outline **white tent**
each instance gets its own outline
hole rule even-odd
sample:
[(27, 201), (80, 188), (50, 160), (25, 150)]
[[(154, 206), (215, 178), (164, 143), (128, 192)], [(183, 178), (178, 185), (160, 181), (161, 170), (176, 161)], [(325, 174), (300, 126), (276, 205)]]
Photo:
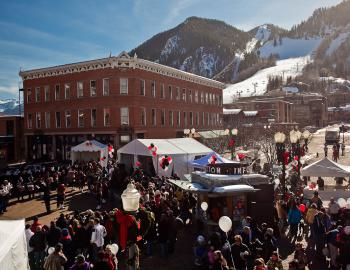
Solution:
[(350, 166), (347, 166), (339, 164), (327, 158), (323, 159), (315, 162), (305, 167), (301, 170), (301, 175), (303, 176), (316, 177), (350, 177)]
[(72, 163), (73, 163), (78, 160), (86, 161), (93, 160), (97, 160), (100, 162), (101, 166), (105, 167), (107, 166), (108, 158), (108, 146), (101, 143), (95, 140), (89, 140), (82, 143), (71, 148), (71, 157)]
[(0, 220), (0, 269), (13, 270), (23, 269), (24, 270), (29, 270), (28, 256), (26, 239), (25, 234), (25, 224), (24, 220)]
[[(171, 176), (173, 170), (180, 178), (185, 174), (189, 173), (194, 169), (187, 163), (214, 151), (192, 138), (177, 138), (173, 139), (136, 139), (119, 149), (117, 152), (119, 162), (128, 165), (135, 166), (136, 161), (144, 162), (146, 156), (150, 160), (151, 160), (156, 173), (161, 176)], [(165, 155), (171, 156), (173, 160), (169, 167), (166, 171), (161, 168), (158, 160)], [(157, 148), (157, 155), (154, 157), (147, 147), (153, 143)], [(142, 164), (143, 168), (147, 164)]]

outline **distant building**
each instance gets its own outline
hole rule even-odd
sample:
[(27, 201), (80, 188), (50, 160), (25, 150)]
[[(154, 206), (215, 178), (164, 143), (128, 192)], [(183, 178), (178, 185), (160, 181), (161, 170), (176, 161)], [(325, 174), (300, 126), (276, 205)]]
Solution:
[(226, 88), (223, 83), (156, 63), (130, 56), (122, 52), (119, 56), (20, 72), (23, 81), (24, 95), (24, 104), (26, 152), (28, 159), (65, 159), (69, 158), (70, 147), (92, 137), (103, 143), (112, 143), (116, 148), (136, 138), (167, 138), (182, 137), (184, 128), (194, 128), (199, 131), (204, 130), (220, 129), (222, 125), (222, 89)]
[(10, 163), (19, 162), (24, 160), (24, 147), (23, 128), (24, 120), (22, 116), (0, 116), (0, 161), (2, 165)]

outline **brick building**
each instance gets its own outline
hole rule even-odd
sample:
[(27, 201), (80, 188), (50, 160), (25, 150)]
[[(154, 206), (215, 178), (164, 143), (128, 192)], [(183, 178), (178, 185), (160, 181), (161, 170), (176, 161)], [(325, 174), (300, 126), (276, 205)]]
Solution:
[(130, 56), (123, 51), (119, 56), (34, 70), (20, 72), (23, 81), (24, 95), (25, 134), (26, 152), (29, 159), (49, 158), (62, 159), (69, 158), (69, 147), (92, 137), (104, 143), (111, 143), (118, 147), (135, 138), (170, 138), (183, 136), (183, 129), (193, 127), (197, 130), (206, 130), (222, 128), (222, 90), (225, 86), (223, 83), (145, 60)]
[(24, 147), (23, 130), (23, 126), (24, 122), (22, 116), (8, 116), (0, 116), (0, 161), (1, 165), (5, 165), (9, 163), (18, 162), (23, 161), (24, 157)]

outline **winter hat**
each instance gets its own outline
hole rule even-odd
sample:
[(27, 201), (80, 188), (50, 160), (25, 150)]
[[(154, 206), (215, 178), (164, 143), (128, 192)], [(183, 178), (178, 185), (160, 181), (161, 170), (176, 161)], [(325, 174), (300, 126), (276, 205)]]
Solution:
[(75, 261), (78, 263), (84, 263), (85, 261), (85, 257), (81, 254), (80, 254), (76, 256)]
[(65, 229), (62, 229), (62, 236), (64, 236), (64, 237), (69, 235), (69, 232), (67, 228), (63, 228)]

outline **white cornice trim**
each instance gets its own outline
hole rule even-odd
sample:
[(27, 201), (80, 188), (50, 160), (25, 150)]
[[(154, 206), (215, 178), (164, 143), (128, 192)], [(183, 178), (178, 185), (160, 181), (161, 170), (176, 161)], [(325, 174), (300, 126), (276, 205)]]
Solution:
[(24, 71), (20, 71), (19, 74), (23, 81), (27, 80), (50, 77), (68, 74), (100, 69), (115, 68), (135, 68), (159, 74), (166, 76), (191, 82), (215, 88), (223, 89), (227, 86), (223, 83), (194, 74), (183, 71), (157, 63), (142, 59), (137, 58), (136, 55), (134, 57), (130, 57), (126, 52), (121, 52), (117, 57), (113, 56), (106, 58), (99, 59), (63, 65), (39, 69)]

